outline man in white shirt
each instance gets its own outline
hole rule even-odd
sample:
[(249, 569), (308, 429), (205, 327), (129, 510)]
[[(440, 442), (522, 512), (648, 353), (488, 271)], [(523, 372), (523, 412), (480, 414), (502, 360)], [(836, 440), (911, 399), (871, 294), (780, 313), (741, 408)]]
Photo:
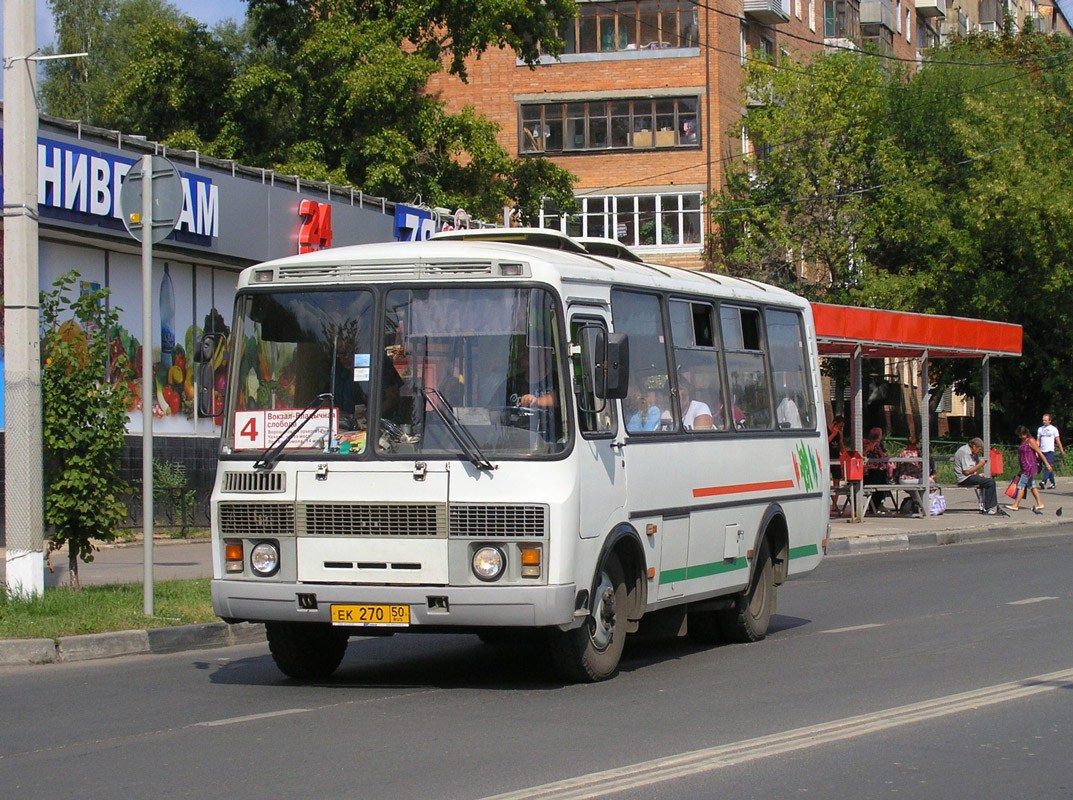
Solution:
[(1044, 473), (1039, 484), (1039, 489), (1044, 489), (1049, 481), (1050, 488), (1055, 488), (1054, 457), (1056, 444), (1064, 458), (1065, 454), (1064, 446), (1061, 441), (1059, 431), (1051, 422), (1050, 414), (1044, 414), (1042, 418), (1043, 425), (1038, 428), (1037, 437), (1039, 448), (1043, 452), (1046, 462), (1043, 466)]

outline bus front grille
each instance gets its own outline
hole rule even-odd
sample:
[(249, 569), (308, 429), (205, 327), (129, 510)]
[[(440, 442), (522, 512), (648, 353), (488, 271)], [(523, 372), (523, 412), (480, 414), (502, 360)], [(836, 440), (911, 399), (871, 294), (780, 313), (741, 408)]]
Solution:
[(285, 491), (285, 473), (279, 472), (237, 472), (229, 471), (224, 473), (222, 491), (232, 493), (281, 493)]
[(495, 538), (504, 537), (540, 538), (547, 536), (548, 520), (548, 507), (543, 505), (452, 504), (450, 508), (450, 535), (461, 537)]
[(413, 504), (303, 503), (300, 518), (304, 524), (300, 534), (320, 536), (411, 537), (423, 538), (444, 536), (446, 530), (445, 509), (442, 504)]
[(239, 537), (288, 536), (294, 535), (295, 527), (294, 506), (290, 503), (265, 503), (221, 502), (219, 506), (219, 528), (222, 536)]

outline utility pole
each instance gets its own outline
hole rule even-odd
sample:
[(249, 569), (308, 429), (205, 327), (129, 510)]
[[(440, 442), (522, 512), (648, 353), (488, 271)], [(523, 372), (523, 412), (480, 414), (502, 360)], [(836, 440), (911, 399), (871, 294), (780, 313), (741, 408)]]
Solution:
[(35, 0), (3, 0), (3, 41), (4, 139), (3, 143), (4, 309), (5, 476), (6, 585), (11, 592), (31, 596), (41, 595), (44, 588), (44, 540), (39, 292), (37, 151), (38, 115), (35, 94)]

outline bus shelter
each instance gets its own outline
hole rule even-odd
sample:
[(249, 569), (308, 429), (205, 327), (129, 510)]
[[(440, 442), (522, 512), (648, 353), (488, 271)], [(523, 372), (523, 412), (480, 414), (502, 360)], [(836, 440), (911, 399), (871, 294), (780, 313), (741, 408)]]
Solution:
[[(984, 451), (991, 452), (989, 363), (991, 358), (1022, 355), (1022, 329), (1020, 325), (975, 319), (815, 303), (812, 307), (820, 357), (847, 357), (850, 361), (850, 386), (852, 410), (849, 428), (853, 451), (863, 453), (863, 360), (893, 358), (915, 360), (920, 371), (920, 428), (922, 479), (918, 497), (919, 506), (926, 490), (928, 470), (924, 466), (930, 464), (930, 382), (927, 378), (929, 358), (967, 358), (980, 360), (982, 367), (982, 410)], [(852, 521), (860, 522), (864, 514), (865, 483), (863, 475), (853, 474), (853, 480), (847, 480)], [(991, 462), (987, 466), (987, 475), (991, 474)]]

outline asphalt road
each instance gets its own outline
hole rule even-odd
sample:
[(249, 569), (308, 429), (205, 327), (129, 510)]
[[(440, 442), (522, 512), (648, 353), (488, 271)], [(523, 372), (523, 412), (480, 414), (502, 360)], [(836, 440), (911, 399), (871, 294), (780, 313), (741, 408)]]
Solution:
[(781, 588), (774, 634), (754, 645), (703, 648), (668, 640), (631, 645), (616, 679), (596, 686), (565, 686), (551, 681), (538, 650), (480, 644), (476, 637), (435, 635), (353, 640), (336, 678), (317, 686), (282, 679), (261, 645), (80, 663), (0, 668), (0, 785), (6, 798), (196, 797), (269, 798), (292, 796), (477, 799), (508, 793), (515, 797), (744, 798), (1068, 798), (1073, 795), (1073, 591), (1069, 577), (1073, 544), (1066, 536), (827, 559), (814, 575)]

